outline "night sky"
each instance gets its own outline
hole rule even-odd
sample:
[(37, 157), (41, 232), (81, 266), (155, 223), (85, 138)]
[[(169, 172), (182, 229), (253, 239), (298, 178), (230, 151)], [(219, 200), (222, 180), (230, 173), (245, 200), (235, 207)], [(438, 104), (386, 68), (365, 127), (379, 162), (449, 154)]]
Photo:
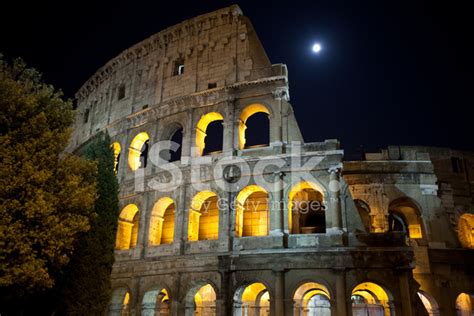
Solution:
[[(444, 1), (444, 5), (428, 1), (238, 1), (116, 1), (36, 1), (31, 3), (18, 1), (12, 6), (0, 8), (0, 52), (9, 58), (19, 56), (43, 73), (46, 81), (63, 90), (67, 97), (73, 97), (74, 93), (96, 70), (125, 49), (161, 30), (187, 19), (236, 3), (251, 20), (272, 63), (286, 63), (289, 69), (291, 101), (306, 142), (335, 138), (339, 139), (348, 154), (364, 151), (373, 151), (388, 145), (432, 145), (474, 150), (472, 107), (474, 103), (474, 20), (467, 1)], [(311, 47), (314, 41), (320, 41), (324, 50), (318, 55), (312, 54)]]

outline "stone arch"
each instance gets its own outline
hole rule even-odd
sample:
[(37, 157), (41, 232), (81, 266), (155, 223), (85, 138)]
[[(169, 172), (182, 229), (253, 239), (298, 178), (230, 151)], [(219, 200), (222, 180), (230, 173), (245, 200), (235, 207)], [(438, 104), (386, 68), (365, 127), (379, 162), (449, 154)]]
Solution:
[(130, 145), (128, 159), (128, 164), (131, 170), (135, 171), (139, 168), (145, 168), (147, 164), (148, 160), (149, 141), (150, 137), (146, 132), (141, 132), (135, 136)]
[(174, 237), (174, 223), (176, 206), (173, 200), (169, 197), (161, 197), (154, 205), (151, 214), (148, 244), (152, 246), (164, 244), (172, 244)]
[(290, 234), (313, 233), (325, 233), (326, 227), (325, 212), (326, 208), (324, 204), (325, 197), (322, 188), (314, 182), (306, 181), (302, 181), (292, 186), (288, 194), (288, 226)]
[(389, 231), (393, 231), (402, 230), (401, 226), (405, 226), (405, 230), (409, 238), (415, 238), (413, 239), (423, 238), (424, 234), (423, 231), (423, 227), (421, 217), (421, 209), (419, 205), (412, 199), (408, 197), (401, 197), (392, 201), (389, 205)]
[(113, 142), (111, 146), (113, 150), (114, 154), (114, 170), (116, 174), (117, 174), (119, 166), (120, 157), (121, 153), (121, 146), (119, 142)]
[(233, 300), (233, 316), (265, 316), (270, 315), (270, 310), (271, 294), (268, 287), (265, 283), (259, 281), (247, 283), (237, 288), (234, 293)]
[(249, 185), (240, 191), (236, 198), (236, 215), (235, 219), (236, 237), (254, 236), (264, 236), (268, 235), (269, 221), (269, 217), (268, 194), (266, 190), (259, 186), (255, 185)]
[(209, 191), (201, 191), (194, 196), (191, 202), (191, 206), (189, 210), (188, 241), (207, 240), (214, 240), (218, 239), (219, 223), (219, 218), (218, 197), (216, 193)]
[(457, 316), (472, 316), (472, 315), (474, 311), (474, 296), (466, 293), (461, 293), (457, 296), (456, 301), (456, 312)]
[(141, 316), (169, 315), (171, 310), (171, 301), (170, 297), (169, 292), (166, 288), (162, 287), (153, 287), (145, 292), (143, 296), (141, 307)]
[(298, 316), (314, 316), (312, 315), (331, 316), (331, 295), (327, 287), (321, 283), (313, 282), (305, 282), (300, 284), (294, 292), (293, 297), (293, 315)]
[(359, 216), (364, 227), (366, 232), (369, 233), (372, 231), (372, 226), (371, 213), (370, 206), (364, 201), (360, 199), (355, 199), (354, 202), (358, 212)]
[[(206, 145), (205, 141), (207, 134), (206, 132), (209, 125), (213, 122), (223, 121), (224, 119), (223, 115), (217, 112), (209, 112), (209, 113), (202, 115), (196, 126), (196, 147), (197, 153), (196, 151), (197, 156), (203, 156)], [(221, 138), (221, 145), (223, 141), (223, 137)]]
[[(247, 126), (246, 124), (248, 119), (255, 114), (260, 113), (265, 113), (269, 120), (270, 112), (267, 106), (260, 103), (252, 103), (254, 104), (247, 105), (241, 112), (239, 119), (239, 149), (243, 150), (246, 146), (246, 132)], [(268, 122), (268, 143), (270, 138), (270, 127)]]
[(129, 204), (123, 208), (120, 214), (119, 219), (116, 238), (116, 249), (123, 250), (133, 248), (136, 246), (138, 237), (139, 223), (139, 211), (138, 207), (134, 204)]
[(117, 316), (128, 315), (130, 312), (130, 303), (131, 295), (129, 289), (126, 287), (119, 287), (114, 289), (112, 293), (111, 300), (108, 309), (108, 316)]
[(352, 311), (353, 316), (364, 316), (368, 314), (376, 316), (395, 316), (393, 302), (393, 297), (387, 289), (378, 284), (371, 282), (364, 282), (355, 286), (351, 293)]
[(210, 282), (206, 280), (202, 280), (194, 283), (194, 285), (188, 291), (185, 298), (185, 316), (212, 316), (216, 315), (216, 303), (217, 293), (215, 285)]
[(436, 301), (432, 296), (425, 292), (421, 290), (420, 289), (417, 293), (421, 300), (429, 316), (438, 316), (440, 315), (438, 303)]
[(460, 216), (458, 222), (458, 238), (461, 244), (464, 248), (474, 249), (474, 214), (470, 214), (466, 213)]
[(183, 124), (177, 122), (173, 122), (165, 126), (163, 130), (159, 139), (163, 142), (164, 141), (170, 141), (169, 147), (160, 151), (160, 158), (165, 161), (170, 162), (179, 161), (181, 158), (184, 136), (184, 129)]

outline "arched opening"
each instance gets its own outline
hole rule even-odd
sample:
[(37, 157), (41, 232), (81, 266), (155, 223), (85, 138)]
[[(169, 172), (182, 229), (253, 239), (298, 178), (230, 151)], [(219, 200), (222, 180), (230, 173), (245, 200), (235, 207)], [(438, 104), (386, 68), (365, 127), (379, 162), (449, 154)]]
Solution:
[(422, 291), (418, 291), (417, 293), (421, 300), (429, 316), (440, 316), (439, 307), (436, 301), (433, 297)]
[(267, 107), (261, 104), (250, 104), (242, 112), (240, 116), (239, 129), (239, 148), (241, 149), (252, 147), (258, 145), (268, 145), (270, 136), (269, 119), (270, 112)]
[(240, 191), (236, 199), (236, 217), (235, 224), (237, 237), (254, 236), (264, 236), (268, 235), (268, 224), (269, 218), (268, 213), (268, 193), (261, 187), (254, 185), (250, 185)]
[(458, 222), (458, 238), (461, 244), (464, 248), (474, 249), (474, 214), (470, 214), (464, 213), (466, 214), (461, 215)]
[(202, 116), (199, 121), (197, 125), (196, 132), (196, 141), (197, 155), (200, 156), (221, 151), (222, 151), (223, 137), (223, 116), (219, 113), (215, 112), (211, 112)]
[(171, 310), (171, 303), (167, 289), (162, 289), (153, 289), (146, 292), (143, 297), (142, 304), (141, 312), (141, 316), (148, 316), (169, 315)]
[[(160, 140), (164, 141), (169, 140), (169, 147), (164, 148), (160, 149), (159, 155), (161, 159), (167, 162), (172, 162), (181, 160), (182, 147), (183, 137), (183, 130), (182, 126), (178, 123), (173, 123), (165, 127), (164, 132), (161, 136)], [(162, 142), (163, 145), (166, 142)]]
[(311, 182), (303, 181), (294, 186), (290, 191), (289, 195), (288, 216), (288, 225), (290, 233), (291, 234), (326, 233), (326, 227), (324, 197), (321, 189), (315, 184)]
[(216, 315), (216, 293), (212, 285), (204, 283), (200, 283), (189, 291), (186, 297), (185, 316), (212, 316)]
[(473, 296), (466, 293), (462, 293), (457, 297), (456, 302), (456, 310), (457, 316), (472, 316), (474, 311), (473, 308), (474, 299)]
[(218, 240), (219, 219), (218, 197), (214, 192), (206, 191), (202, 191), (195, 195), (191, 203), (191, 207), (189, 211), (188, 239), (188, 241), (205, 240)]
[(270, 315), (270, 296), (268, 290), (264, 284), (259, 282), (257, 282), (249, 285), (240, 287), (234, 294), (233, 316), (266, 316)]
[(354, 202), (355, 204), (360, 218), (365, 230), (365, 232), (369, 233), (372, 231), (371, 226), (372, 228), (371, 221), (370, 212), (370, 208), (368, 204), (361, 200), (356, 199)]
[(175, 207), (175, 203), (171, 198), (167, 197), (163, 197), (158, 200), (154, 205), (151, 215), (150, 222), (149, 241), (149, 245), (155, 246), (153, 245), (172, 244), (174, 237), (174, 229)]
[(401, 231), (406, 232), (408, 237), (416, 239), (419, 238), (423, 238), (422, 228), (422, 224), (420, 216), (420, 211), (416, 204), (412, 200), (408, 198), (400, 198), (390, 203), (389, 208), (389, 231)]
[(352, 315), (355, 316), (393, 316), (394, 314), (392, 306), (392, 299), (390, 293), (383, 289), (381, 286), (371, 282), (365, 282), (356, 286), (352, 291), (351, 301), (352, 303)]
[(116, 240), (116, 249), (123, 250), (133, 248), (136, 246), (137, 242), (139, 226), (139, 212), (138, 207), (134, 204), (128, 204), (120, 213), (117, 231)]
[(172, 162), (181, 160), (182, 147), (183, 135), (183, 129), (179, 127), (173, 134), (170, 139), (174, 147), (175, 143), (177, 146), (175, 151), (171, 150), (170, 151), (170, 157), (169, 162)]
[(139, 168), (145, 168), (147, 164), (148, 159), (149, 141), (149, 137), (147, 133), (143, 132), (137, 135), (132, 141), (130, 146), (129, 151), (128, 163), (131, 170), (136, 170)]
[(293, 307), (294, 311), (293, 315), (298, 316), (330, 316), (331, 312), (330, 295), (328, 289), (324, 285), (314, 282), (308, 282), (301, 285), (296, 291), (293, 297)]
[(113, 291), (110, 304), (109, 305), (109, 310), (108, 315), (111, 316), (126, 316), (130, 315), (130, 309), (129, 305), (130, 299), (130, 295), (129, 291), (125, 288), (118, 288)]
[(117, 175), (119, 164), (120, 158), (121, 148), (120, 144), (118, 142), (114, 142), (112, 145), (113, 150), (114, 154), (114, 170)]

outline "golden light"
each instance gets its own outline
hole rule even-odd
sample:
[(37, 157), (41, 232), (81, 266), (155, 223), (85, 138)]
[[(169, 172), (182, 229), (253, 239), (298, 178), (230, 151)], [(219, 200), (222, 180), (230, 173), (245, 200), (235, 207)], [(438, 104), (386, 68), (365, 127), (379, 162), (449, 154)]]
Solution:
[(257, 299), (260, 293), (264, 291), (267, 291), (266, 286), (262, 283), (254, 283), (246, 287), (242, 295), (242, 302), (245, 303), (245, 302), (249, 303), (253, 305)]
[(130, 169), (134, 171), (141, 167), (140, 157), (141, 155), (142, 147), (144, 146), (145, 142), (149, 140), (149, 136), (146, 132), (142, 132), (135, 136), (135, 137), (132, 141), (129, 150), (128, 162)]
[(257, 113), (265, 113), (269, 115), (270, 115), (270, 112), (267, 107), (261, 104), (255, 103), (257, 104), (252, 104), (245, 107), (240, 116), (239, 127), (239, 147), (241, 150), (245, 148), (246, 139), (245, 135), (246, 127), (247, 129), (246, 123), (248, 118), (254, 114)]
[(402, 218), (406, 221), (409, 237), (415, 239), (423, 238), (422, 233), (422, 228), (421, 223), (420, 212), (417, 207), (413, 202), (408, 199), (401, 198), (400, 200), (392, 202), (389, 208), (391, 213), (392, 212), (396, 214), (400, 214)]
[(217, 203), (217, 196), (214, 192), (208, 191), (201, 191), (195, 195), (191, 202), (191, 207), (189, 211), (188, 240), (192, 241), (201, 240), (215, 240), (218, 238), (219, 216), (219, 211)]
[(209, 284), (205, 284), (207, 285), (202, 286), (195, 295), (194, 299), (196, 308), (198, 309), (202, 309), (207, 307), (211, 307), (215, 305), (216, 295), (214, 288)]
[(240, 237), (247, 236), (264, 236), (268, 235), (268, 193), (261, 187), (254, 185), (249, 185), (240, 191), (236, 199), (236, 236)]
[(116, 241), (116, 249), (129, 249), (135, 247), (137, 241), (139, 224), (138, 225), (139, 217), (139, 212), (138, 207), (134, 204), (129, 204), (122, 210), (119, 217), (119, 221), (117, 230)]
[(366, 300), (368, 304), (380, 305), (383, 307), (385, 316), (391, 316), (389, 301), (389, 297), (386, 291), (380, 286), (374, 283), (370, 282), (365, 282), (356, 286), (352, 291), (352, 295), (357, 295), (361, 296)]
[(211, 112), (206, 114), (201, 117), (197, 124), (196, 131), (196, 142), (197, 154), (198, 156), (202, 156), (204, 151), (205, 145), (205, 139), (207, 135), (206, 133), (208, 125), (212, 122), (217, 121), (223, 120), (224, 119), (222, 115), (220, 113), (216, 112)]
[(461, 215), (458, 222), (458, 237), (460, 242), (462, 246), (463, 247), (471, 249), (474, 249), (474, 215), (472, 214), (466, 214), (468, 213)]
[(175, 205), (173, 200), (169, 197), (163, 197), (158, 200), (154, 205), (152, 211), (150, 221), (149, 244), (152, 245), (169, 244), (173, 242), (174, 234), (174, 225)]
[(293, 213), (294, 203), (297, 196), (306, 190), (311, 190), (316, 192), (320, 197), (320, 202), (322, 206), (324, 200), (324, 196), (322, 188), (318, 185), (312, 182), (308, 181), (302, 181), (292, 187), (288, 195), (288, 227), (290, 233), (296, 233), (293, 230)]
[(119, 143), (118, 142), (114, 142), (112, 145), (113, 150), (114, 154), (114, 168), (116, 174), (118, 170), (119, 156), (121, 151), (121, 147)]
[(473, 300), (470, 295), (469, 295), (465, 293), (460, 293), (462, 294), (459, 294), (456, 300), (456, 307), (457, 315), (464, 316), (472, 316), (471, 312), (472, 312), (474, 307)]

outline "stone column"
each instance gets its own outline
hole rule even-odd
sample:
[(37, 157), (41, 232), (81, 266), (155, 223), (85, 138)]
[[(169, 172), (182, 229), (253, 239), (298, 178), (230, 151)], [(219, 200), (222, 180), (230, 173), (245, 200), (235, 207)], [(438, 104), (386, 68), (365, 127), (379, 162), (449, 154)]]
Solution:
[(346, 283), (345, 272), (344, 270), (340, 270), (335, 272), (336, 274), (336, 297), (337, 315), (340, 316), (346, 316), (348, 315), (347, 310), (347, 304), (346, 299), (350, 299), (351, 298), (346, 298)]
[(401, 296), (402, 310), (402, 314), (405, 316), (412, 316), (413, 314), (412, 307), (412, 303), (409, 286), (409, 275), (408, 271), (404, 270), (400, 272), (399, 277), (400, 290)]
[(178, 200), (176, 204), (175, 216), (174, 235), (173, 241), (174, 249), (175, 254), (183, 253), (184, 249), (184, 244), (187, 239), (187, 225), (188, 221), (186, 218), (186, 205), (187, 207), (186, 198), (186, 184), (182, 184), (179, 189)]
[(280, 271), (275, 271), (275, 298), (274, 300), (275, 304), (274, 308), (276, 316), (284, 316), (285, 314), (285, 308), (284, 304), (285, 300), (285, 292), (284, 271), (282, 270)]
[(234, 121), (234, 98), (227, 99), (226, 116), (224, 119), (223, 126), (223, 133), (224, 137), (223, 144), (223, 152), (225, 156), (232, 156), (235, 148), (234, 143), (235, 124)]
[(283, 201), (283, 195), (284, 181), (283, 179), (285, 174), (280, 171), (276, 171), (278, 172), (274, 172), (274, 192), (272, 193), (273, 199), (269, 202), (271, 203), (270, 214), (270, 229), (269, 234), (275, 236), (283, 236), (283, 221), (284, 217), (283, 210), (284, 212)]
[(340, 195), (340, 171), (339, 167), (333, 167), (328, 170), (330, 174), (329, 191), (330, 198), (329, 201), (329, 206), (331, 213), (332, 224), (332, 228), (337, 231), (342, 231), (342, 215)]

